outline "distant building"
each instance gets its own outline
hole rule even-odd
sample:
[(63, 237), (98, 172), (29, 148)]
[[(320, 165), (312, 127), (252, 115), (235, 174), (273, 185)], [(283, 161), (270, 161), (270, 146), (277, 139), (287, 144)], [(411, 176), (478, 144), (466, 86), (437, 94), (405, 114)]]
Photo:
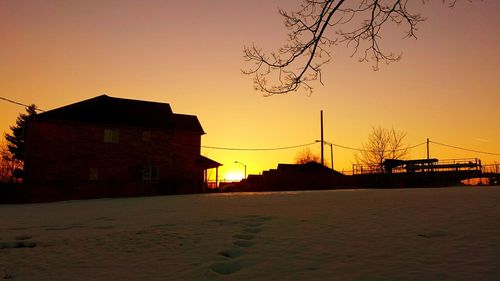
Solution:
[(204, 192), (204, 173), (206, 169), (217, 168), (221, 164), (200, 155), (201, 136), (205, 134), (201, 125), (196, 116), (173, 113), (169, 104), (117, 98), (102, 95), (97, 97), (38, 114), (28, 122), (26, 137), (25, 181), (32, 189), (39, 189), (37, 196), (47, 196), (47, 200), (117, 196), (132, 196), (187, 193)]
[(250, 175), (238, 185), (231, 189), (239, 191), (274, 191), (297, 190), (329, 189), (350, 186), (349, 177), (315, 162), (309, 162), (302, 164), (278, 164), (278, 168), (265, 171), (260, 175)]

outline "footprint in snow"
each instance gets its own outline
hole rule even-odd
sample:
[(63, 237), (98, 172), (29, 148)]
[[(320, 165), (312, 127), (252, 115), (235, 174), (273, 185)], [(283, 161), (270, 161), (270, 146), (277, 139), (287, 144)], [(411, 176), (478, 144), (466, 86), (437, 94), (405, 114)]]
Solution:
[(210, 269), (216, 273), (223, 275), (227, 275), (232, 274), (241, 270), (242, 266), (240, 262), (238, 261), (233, 261), (231, 262), (221, 262), (213, 263), (210, 267)]
[[(238, 272), (243, 268), (241, 262), (244, 255), (243, 249), (251, 247), (257, 243), (253, 240), (257, 237), (255, 235), (262, 231), (262, 226), (268, 221), (272, 219), (272, 218), (268, 216), (249, 215), (241, 217), (241, 219), (235, 221), (243, 226), (242, 233), (240, 233), (233, 235), (233, 244), (235, 247), (219, 252), (218, 255), (227, 258), (228, 260), (224, 262), (216, 262), (210, 265), (210, 269), (214, 272), (221, 275), (229, 275)], [(214, 219), (213, 222), (216, 222), (222, 225), (231, 223), (231, 221)]]
[(241, 247), (250, 247), (255, 245), (255, 242), (246, 240), (237, 240), (232, 243), (235, 245)]
[(261, 228), (257, 228), (253, 227), (255, 228), (244, 228), (243, 231), (244, 232), (256, 234), (261, 232), (262, 230)]
[(231, 249), (222, 251), (217, 254), (227, 258), (234, 259), (240, 257), (243, 253), (241, 249), (237, 248), (233, 248)]
[(254, 239), (254, 236), (250, 234), (237, 234), (232, 236), (234, 237), (232, 238), (246, 240), (250, 240)]

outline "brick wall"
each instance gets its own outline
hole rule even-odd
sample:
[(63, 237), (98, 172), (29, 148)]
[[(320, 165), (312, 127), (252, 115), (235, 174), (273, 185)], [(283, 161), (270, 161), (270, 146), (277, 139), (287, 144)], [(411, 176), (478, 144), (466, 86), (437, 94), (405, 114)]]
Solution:
[[(178, 193), (200, 192), (203, 179), (203, 172), (197, 161), (200, 154), (200, 145), (201, 137), (199, 133), (127, 127), (118, 127), (71, 122), (33, 120), (28, 127), (26, 146), (25, 175), (28, 183), (72, 182), (87, 186), (95, 180), (97, 186), (106, 183), (129, 185), (143, 185), (137, 189), (150, 188), (152, 184), (143, 182), (143, 168), (149, 166), (158, 168), (158, 177), (153, 185), (167, 193), (169, 186)], [(118, 133), (118, 143), (105, 143), (104, 138), (104, 129), (116, 129)]]

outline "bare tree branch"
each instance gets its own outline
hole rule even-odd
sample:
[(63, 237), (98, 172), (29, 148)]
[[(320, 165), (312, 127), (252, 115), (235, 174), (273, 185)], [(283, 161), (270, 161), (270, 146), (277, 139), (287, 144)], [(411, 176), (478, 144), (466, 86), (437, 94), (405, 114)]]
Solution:
[(405, 144), (406, 132), (402, 131), (396, 131), (393, 127), (391, 130), (381, 127), (374, 127), (368, 138), (367, 142), (363, 144), (358, 154), (354, 155), (358, 164), (366, 167), (370, 170), (382, 172), (382, 164), (385, 159), (403, 159), (409, 155), (409, 146)]
[[(310, 83), (318, 79), (322, 85), (322, 66), (331, 61), (332, 56), (331, 48), (342, 43), (353, 50), (352, 56), (359, 55), (359, 62), (371, 62), (374, 70), (378, 70), (380, 63), (389, 63), (400, 60), (401, 56), (382, 49), (380, 42), (383, 30), (390, 24), (405, 26), (404, 38), (416, 38), (417, 25), (425, 20), (420, 14), (410, 11), (407, 5), (410, 0), (344, 0), (303, 0), (297, 12), (278, 11), (284, 20), (285, 27), (289, 30), (287, 42), (275, 52), (267, 54), (260, 48), (255, 45), (244, 47), (244, 59), (252, 65), (248, 69), (241, 71), (245, 74), (253, 76), (255, 89), (263, 92), (266, 96), (297, 91), (303, 89), (310, 95), (313, 89)], [(458, 0), (441, 0), (452, 8)], [(429, 0), (422, 0), (423, 4)], [(348, 29), (343, 31), (342, 26)]]
[[(319, 154), (317, 154), (313, 153), (309, 147), (307, 147), (300, 150), (299, 150), (295, 156), (295, 164), (304, 164), (312, 162), (321, 163), (321, 158)], [(324, 166), (330, 166), (330, 162), (329, 164), (328, 161), (324, 161)]]

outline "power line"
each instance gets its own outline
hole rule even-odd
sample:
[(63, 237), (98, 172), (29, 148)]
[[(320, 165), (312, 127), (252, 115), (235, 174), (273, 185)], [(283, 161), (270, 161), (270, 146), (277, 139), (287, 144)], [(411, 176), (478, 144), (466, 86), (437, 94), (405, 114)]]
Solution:
[(233, 148), (225, 147), (205, 146), (201, 146), (202, 148), (220, 150), (242, 151), (264, 151), (283, 150), (292, 149), (296, 148), (303, 147), (315, 144), (317, 142), (312, 142), (310, 143), (302, 144), (298, 145), (281, 147), (269, 148)]
[[(291, 149), (308, 146), (318, 143), (318, 141), (297, 145), (281, 147), (269, 148), (242, 148), (228, 147), (206, 146), (201, 146), (202, 148), (209, 149), (221, 150), (238, 151), (267, 151), (284, 150)], [(500, 156), (500, 153), (487, 152), (483, 151), (476, 150), (445, 144), (433, 141), (428, 142), (433, 143), (439, 145), (456, 149), (478, 153), (493, 155)], [(370, 152), (373, 150), (369, 150), (351, 147), (334, 143), (330, 143), (335, 147), (355, 151), (366, 152)], [(409, 147), (396, 150), (397, 151), (406, 150), (410, 150), (426, 144), (426, 141), (418, 144), (410, 146)], [(391, 151), (387, 150), (383, 152)]]
[[(355, 148), (346, 146), (333, 143), (331, 144), (334, 146), (340, 148), (357, 151), (364, 152), (371, 152), (374, 150), (370, 150)], [(425, 142), (415, 145), (404, 148), (394, 150), (395, 151), (409, 150), (425, 144), (427, 143)], [(393, 150), (384, 150), (384, 152), (386, 152), (393, 151)]]
[[(28, 105), (15, 101), (2, 97), (0, 97), (0, 99), (8, 102), (14, 104), (25, 107), (29, 107), (31, 105)], [(41, 111), (43, 112), (44, 110), (40, 108), (38, 108), (35, 104), (35, 110), (37, 111)]]
[(487, 152), (483, 151), (476, 150), (460, 147), (452, 145), (445, 144), (433, 141), (428, 141), (430, 142), (439, 145), (456, 149), (472, 152), (484, 154), (486, 154), (500, 156), (500, 153)]
[(412, 146), (408, 147), (408, 149), (412, 149), (417, 147), (420, 146), (427, 144), (425, 143), (427, 142), (422, 142), (422, 143)]
[[(206, 146), (201, 146), (201, 148), (220, 150), (241, 151), (267, 151), (282, 150), (291, 149), (308, 146), (318, 143), (317, 141), (313, 142), (304, 144), (289, 146), (282, 147), (268, 148), (242, 148), (228, 147)], [(333, 146), (340, 148), (357, 151), (363, 151), (367, 152), (371, 150), (368, 150), (360, 149), (332, 143)], [(396, 150), (396, 151), (416, 148), (417, 147), (426, 144), (426, 142), (425, 142), (405, 148)]]

